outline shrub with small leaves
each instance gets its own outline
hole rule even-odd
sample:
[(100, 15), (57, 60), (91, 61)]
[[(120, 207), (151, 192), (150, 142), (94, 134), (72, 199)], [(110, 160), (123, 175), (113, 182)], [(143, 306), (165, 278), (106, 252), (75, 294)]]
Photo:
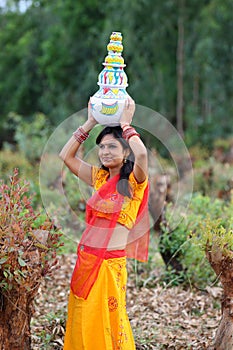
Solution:
[[(159, 245), (160, 251), (163, 256), (168, 257), (167, 266), (167, 270), (165, 276), (165, 280), (170, 282), (174, 280), (175, 284), (184, 283), (188, 284), (192, 283), (201, 287), (205, 287), (206, 283), (212, 283), (216, 277), (206, 258), (205, 250), (207, 243), (210, 244), (216, 221), (219, 227), (229, 228), (232, 223), (232, 217), (233, 203), (224, 201), (219, 199), (215, 199), (196, 193), (193, 197), (190, 204), (189, 209), (177, 226), (174, 225), (177, 219), (173, 214), (172, 205), (168, 206), (165, 215), (165, 219), (161, 227), (161, 233)], [(228, 242), (226, 234), (220, 236), (224, 243)], [(175, 226), (175, 229), (170, 229)], [(219, 242), (219, 248), (221, 247)]]
[(14, 138), (18, 146), (19, 151), (33, 164), (40, 160), (44, 146), (47, 141), (51, 131), (50, 126), (48, 122), (48, 118), (42, 113), (35, 113), (32, 118), (30, 122), (24, 120), (22, 116), (17, 115), (17, 123)]
[(13, 175), (10, 179), (10, 184), (0, 181), (0, 278), (0, 289), (4, 292), (16, 289), (24, 290), (29, 292), (40, 284), (42, 278), (56, 267), (57, 264), (56, 251), (62, 244), (60, 240), (62, 233), (54, 227), (53, 222), (43, 213), (36, 213), (31, 205), (32, 199), (29, 193), (29, 184), (19, 179), (17, 169), (15, 169)]
[(200, 248), (204, 251), (209, 263), (216, 275), (216, 277), (222, 285), (222, 297), (221, 310), (222, 316), (215, 337), (213, 347), (215, 349), (233, 349), (233, 341), (232, 337), (233, 331), (233, 321), (232, 317), (233, 311), (233, 296), (232, 292), (233, 288), (233, 268), (232, 270), (233, 262), (233, 218), (232, 214), (233, 210), (233, 197), (231, 196), (230, 201), (223, 205), (218, 217), (213, 218), (209, 214), (199, 224), (197, 228), (193, 233), (193, 239)]

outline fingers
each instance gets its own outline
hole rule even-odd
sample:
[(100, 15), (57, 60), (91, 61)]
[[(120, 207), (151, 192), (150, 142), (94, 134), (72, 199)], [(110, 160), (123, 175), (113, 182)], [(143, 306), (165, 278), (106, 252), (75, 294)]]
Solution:
[(135, 104), (134, 100), (130, 97), (128, 97), (125, 102), (125, 108), (128, 109), (131, 107), (133, 107)]
[(129, 97), (125, 100), (123, 112), (121, 118), (121, 123), (131, 124), (135, 110), (135, 104), (134, 100), (130, 97)]
[(128, 108), (129, 108), (130, 104), (130, 100), (128, 97), (125, 102), (125, 107)]

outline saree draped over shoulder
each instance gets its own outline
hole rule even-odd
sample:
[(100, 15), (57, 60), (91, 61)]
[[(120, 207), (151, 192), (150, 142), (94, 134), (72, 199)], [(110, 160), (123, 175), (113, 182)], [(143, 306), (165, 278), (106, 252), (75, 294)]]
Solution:
[[(86, 207), (86, 228), (82, 235), (77, 251), (77, 259), (71, 280), (71, 287), (68, 308), (68, 315), (64, 346), (64, 350), (135, 350), (135, 346), (131, 328), (126, 311), (126, 286), (127, 280), (126, 257), (135, 258), (142, 261), (146, 261), (148, 256), (149, 233), (148, 198), (148, 180), (141, 184), (137, 183), (132, 173), (129, 180), (132, 191), (132, 199), (126, 198), (117, 192), (116, 186), (119, 179), (119, 175), (108, 180), (108, 172), (93, 166), (93, 174), (94, 194), (88, 201)], [(127, 245), (125, 250), (108, 250), (108, 245), (117, 222), (129, 229)], [(102, 218), (100, 227), (98, 227), (100, 220), (97, 219)]]

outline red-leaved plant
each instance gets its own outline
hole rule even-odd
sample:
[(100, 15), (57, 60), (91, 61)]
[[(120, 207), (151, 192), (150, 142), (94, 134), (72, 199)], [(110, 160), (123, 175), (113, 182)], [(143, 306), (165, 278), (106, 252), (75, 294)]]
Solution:
[(41, 282), (45, 275), (49, 273), (58, 266), (56, 251), (62, 244), (60, 240), (62, 234), (56, 228), (46, 214), (35, 212), (31, 204), (33, 199), (29, 194), (29, 184), (20, 180), (18, 174), (18, 170), (15, 169), (13, 175), (10, 179), (10, 184), (6, 184), (0, 181), (0, 348), (5, 350), (30, 349), (30, 322), (33, 311), (32, 302), (36, 295)]

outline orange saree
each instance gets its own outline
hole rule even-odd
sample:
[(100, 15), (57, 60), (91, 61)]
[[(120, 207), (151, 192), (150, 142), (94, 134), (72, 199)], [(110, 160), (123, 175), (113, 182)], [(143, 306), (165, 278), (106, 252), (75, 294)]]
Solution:
[(126, 284), (127, 280), (126, 257), (112, 257), (114, 258), (104, 259), (99, 270), (98, 277), (89, 294), (86, 300), (75, 296), (72, 291), (70, 292), (66, 330), (64, 350), (135, 350), (135, 346), (131, 328), (126, 311)]
[[(118, 219), (125, 198), (116, 191), (116, 186), (119, 176), (117, 175), (105, 183), (89, 200), (86, 207), (86, 228), (83, 234), (77, 250), (78, 255), (76, 264), (71, 281), (71, 288), (69, 300), (64, 350), (135, 350), (135, 346), (131, 328), (126, 311), (126, 285), (127, 279), (126, 260), (126, 256), (140, 259), (146, 261), (148, 252), (149, 232), (148, 207), (147, 209), (148, 197), (148, 184), (147, 186), (140, 206), (135, 224), (128, 236), (128, 243), (125, 250), (115, 250), (109, 251), (107, 248)], [(109, 220), (105, 219), (101, 220), (101, 227), (95, 226), (95, 223), (100, 222), (97, 219), (99, 211), (111, 214)], [(95, 235), (90, 234), (90, 227), (95, 227)]]

